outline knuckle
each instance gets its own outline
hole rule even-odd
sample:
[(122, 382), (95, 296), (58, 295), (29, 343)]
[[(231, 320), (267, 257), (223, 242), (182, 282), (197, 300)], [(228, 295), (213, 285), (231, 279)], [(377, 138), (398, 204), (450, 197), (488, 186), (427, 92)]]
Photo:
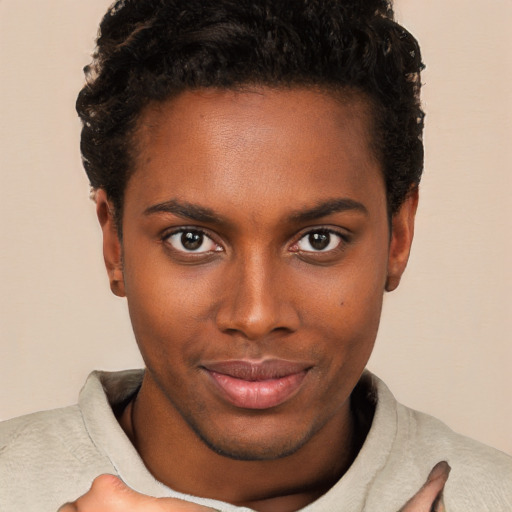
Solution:
[(119, 489), (122, 485), (118, 477), (114, 475), (110, 474), (102, 474), (95, 478), (91, 486), (91, 491), (96, 493), (100, 493), (113, 492)]

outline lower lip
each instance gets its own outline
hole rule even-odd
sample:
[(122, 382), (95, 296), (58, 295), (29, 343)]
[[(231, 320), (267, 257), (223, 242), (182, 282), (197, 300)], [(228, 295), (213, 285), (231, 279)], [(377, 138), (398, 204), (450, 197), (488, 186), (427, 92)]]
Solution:
[(231, 376), (207, 370), (207, 372), (224, 398), (234, 406), (247, 409), (268, 409), (279, 405), (285, 402), (297, 393), (308, 371), (304, 371), (279, 378), (259, 381), (249, 381), (232, 377)]

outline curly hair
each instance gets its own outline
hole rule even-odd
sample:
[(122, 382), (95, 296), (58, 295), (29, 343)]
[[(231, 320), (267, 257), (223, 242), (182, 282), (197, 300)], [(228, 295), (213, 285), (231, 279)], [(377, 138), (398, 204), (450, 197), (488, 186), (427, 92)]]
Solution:
[(116, 211), (116, 220), (120, 222), (125, 186), (134, 169), (133, 138), (141, 112), (149, 103), (163, 101), (185, 90), (210, 87), (230, 89), (255, 85), (278, 87), (321, 87), (335, 91), (356, 90), (367, 97), (372, 108), (372, 141), (384, 175), (389, 215), (394, 215), (412, 188), (419, 183), (423, 167), (423, 114), (420, 103), (420, 73), (423, 68), (419, 46), (414, 37), (395, 21), (391, 2), (384, 0), (119, 0), (112, 5), (102, 20), (92, 64), (85, 67), (86, 82), (77, 99), (77, 110), (82, 122), (81, 149), (84, 166), (93, 188), (104, 188)]

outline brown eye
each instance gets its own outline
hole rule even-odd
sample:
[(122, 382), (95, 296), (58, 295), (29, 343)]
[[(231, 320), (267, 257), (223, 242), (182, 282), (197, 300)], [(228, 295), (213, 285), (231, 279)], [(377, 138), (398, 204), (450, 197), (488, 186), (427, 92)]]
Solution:
[(189, 229), (183, 229), (172, 234), (165, 240), (175, 249), (181, 252), (196, 253), (202, 253), (222, 250), (211, 238), (209, 238), (206, 234), (199, 230)]
[(191, 251), (195, 251), (199, 249), (203, 243), (204, 237), (205, 236), (201, 233), (189, 231), (187, 232), (183, 232), (181, 236), (181, 243), (185, 249)]
[(309, 252), (326, 252), (334, 249), (338, 247), (342, 241), (341, 236), (328, 230), (317, 230), (308, 233), (300, 239), (297, 245), (300, 251)]

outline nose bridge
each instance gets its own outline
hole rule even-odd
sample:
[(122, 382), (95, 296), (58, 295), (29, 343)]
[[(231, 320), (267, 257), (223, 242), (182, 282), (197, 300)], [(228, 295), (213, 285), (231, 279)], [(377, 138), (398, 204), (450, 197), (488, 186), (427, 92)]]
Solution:
[(226, 298), (219, 312), (218, 320), (219, 328), (225, 331), (237, 331), (249, 339), (257, 339), (277, 330), (291, 331), (295, 329), (295, 316), (289, 307), (291, 307), (281, 286), (282, 263), (270, 255), (265, 250), (253, 251), (247, 254), (240, 255), (233, 267), (233, 270), (227, 281)]

